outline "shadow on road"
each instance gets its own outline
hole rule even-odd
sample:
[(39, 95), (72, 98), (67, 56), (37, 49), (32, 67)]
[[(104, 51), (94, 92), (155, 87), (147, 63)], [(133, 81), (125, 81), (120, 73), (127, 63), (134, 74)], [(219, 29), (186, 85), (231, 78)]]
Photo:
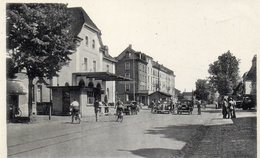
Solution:
[[(215, 125), (208, 126), (194, 125), (169, 126), (165, 127), (157, 127), (153, 129), (147, 131), (145, 134), (161, 135), (165, 138), (167, 138), (186, 142), (186, 144), (181, 150), (177, 150), (162, 148), (143, 148), (135, 150), (128, 151), (136, 155), (148, 158), (181, 157), (187, 157), (194, 156), (194, 153), (196, 153), (198, 157), (213, 157), (217, 155), (218, 157), (225, 156), (227, 154), (234, 158), (238, 156), (240, 152), (250, 157), (256, 155), (256, 117), (244, 117), (240, 118), (232, 119), (234, 123), (232, 124), (227, 124)], [(203, 141), (205, 137), (207, 141)], [(218, 146), (218, 150), (216, 150), (216, 146)]]
[[(148, 148), (144, 149), (140, 149), (131, 151), (133, 154), (144, 157), (149, 158), (174, 158), (173, 156), (174, 154), (176, 158), (179, 157), (180, 157), (180, 153), (178, 150), (169, 149), (159, 148)], [(177, 156), (178, 154), (179, 156)]]

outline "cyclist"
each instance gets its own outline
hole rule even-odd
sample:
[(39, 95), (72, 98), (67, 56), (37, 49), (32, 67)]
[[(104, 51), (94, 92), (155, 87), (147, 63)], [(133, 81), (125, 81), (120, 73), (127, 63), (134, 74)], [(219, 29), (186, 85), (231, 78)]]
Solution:
[(74, 101), (70, 104), (71, 108), (71, 110), (72, 114), (71, 112), (72, 118), (72, 124), (74, 120), (74, 116), (78, 116), (79, 118), (79, 109), (80, 111), (79, 106), (78, 100), (77, 102), (75, 98), (74, 97)]

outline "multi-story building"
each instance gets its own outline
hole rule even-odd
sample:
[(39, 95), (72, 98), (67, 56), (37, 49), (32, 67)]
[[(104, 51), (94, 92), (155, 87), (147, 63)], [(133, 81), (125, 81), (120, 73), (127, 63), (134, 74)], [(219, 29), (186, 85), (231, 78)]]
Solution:
[[(72, 30), (75, 37), (75, 41), (77, 44), (77, 50), (70, 57), (70, 62), (61, 69), (58, 77), (53, 77), (52, 81), (44, 78), (36, 78), (33, 83), (32, 99), (33, 103), (33, 113), (42, 112), (42, 107), (44, 108), (43, 111), (47, 108), (42, 106), (48, 104), (52, 103), (53, 107), (53, 114), (60, 114), (65, 115), (69, 113), (69, 106), (73, 99), (75, 99), (79, 101), (82, 114), (93, 113), (93, 103), (95, 99), (97, 99), (111, 103), (115, 103), (115, 80), (125, 80), (125, 77), (115, 76), (115, 67), (116, 59), (115, 59), (109, 55), (107, 46), (103, 45), (101, 37), (101, 32), (84, 10), (80, 7), (76, 8), (69, 8), (69, 12), (75, 19), (74, 23), (72, 23)], [(28, 115), (28, 93), (23, 93), (19, 97), (11, 91), (7, 98), (9, 103), (14, 98), (18, 98), (15, 104), (22, 110), (24, 116)], [(21, 85), (28, 86), (26, 72), (20, 72), (16, 74), (18, 81), (10, 81), (10, 85)], [(18, 93), (21, 94), (22, 91)]]
[(58, 77), (53, 78), (52, 87), (51, 85), (53, 100), (53, 112), (56, 114), (68, 114), (71, 101), (74, 99), (78, 100), (80, 104), (81, 112), (84, 115), (91, 113), (93, 113), (93, 104), (96, 99), (110, 103), (115, 103), (115, 81), (125, 80), (125, 77), (115, 76), (115, 63), (118, 61), (109, 55), (107, 46), (103, 45), (101, 37), (101, 32), (87, 14), (82, 8), (70, 8), (70, 13), (78, 20), (72, 25), (77, 45), (77, 51), (70, 56), (71, 60), (68, 65), (64, 66), (60, 72)]
[(134, 81), (129, 82), (121, 83), (123, 82), (118, 82), (116, 86), (116, 93), (119, 98), (125, 101), (130, 100), (136, 100), (143, 103), (147, 103), (147, 98), (148, 94), (147, 87), (147, 65), (146, 58), (145, 54), (141, 53), (142, 52), (137, 52), (133, 50), (131, 45), (130, 45), (117, 57), (115, 58), (119, 61), (116, 64), (116, 74), (119, 75), (124, 76), (128, 78), (130, 78)]
[(143, 53), (133, 50), (131, 44), (116, 58), (118, 61), (116, 64), (116, 74), (125, 76), (131, 78), (135, 82), (129, 82), (121, 83), (119, 82), (116, 86), (116, 93), (119, 98), (125, 101), (128, 100), (135, 100), (144, 104), (150, 104), (150, 100), (149, 95), (157, 91), (159, 91), (168, 96), (174, 96), (175, 88), (175, 76), (173, 72), (159, 63), (154, 61), (153, 58)]

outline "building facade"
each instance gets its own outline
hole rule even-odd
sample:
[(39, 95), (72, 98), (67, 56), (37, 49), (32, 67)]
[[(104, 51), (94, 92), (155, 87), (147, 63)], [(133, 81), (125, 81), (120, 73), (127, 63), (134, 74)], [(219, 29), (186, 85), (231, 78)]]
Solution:
[(117, 83), (116, 88), (116, 93), (118, 97), (124, 101), (135, 100), (146, 105), (150, 105), (150, 100), (149, 95), (157, 91), (159, 91), (169, 96), (175, 96), (175, 76), (173, 71), (154, 61), (153, 58), (141, 52), (135, 51), (130, 44), (123, 52), (116, 57), (118, 61), (116, 64), (116, 74), (120, 75), (124, 75), (126, 77), (133, 79), (133, 82)]
[(121, 78), (115, 75), (115, 63), (118, 61), (109, 55), (107, 46), (103, 45), (101, 37), (101, 32), (84, 10), (80, 7), (77, 8), (70, 8), (70, 13), (76, 18), (76, 22), (72, 26), (77, 44), (77, 51), (70, 56), (71, 60), (68, 65), (63, 66), (60, 72), (58, 77), (54, 77), (52, 84), (50, 87), (52, 89), (52, 93), (53, 113), (59, 115), (65, 115), (69, 114), (69, 107), (71, 102), (75, 99), (80, 103), (81, 115), (90, 115), (94, 114), (93, 104), (96, 99), (100, 101), (106, 102), (109, 104), (114, 104), (115, 100), (115, 80), (124, 80), (124, 78)]

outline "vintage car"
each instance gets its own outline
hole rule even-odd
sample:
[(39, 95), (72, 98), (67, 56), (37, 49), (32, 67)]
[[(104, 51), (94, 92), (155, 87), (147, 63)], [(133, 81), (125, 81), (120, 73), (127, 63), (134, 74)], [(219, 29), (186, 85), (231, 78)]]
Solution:
[(256, 96), (252, 95), (245, 95), (243, 98), (242, 105), (242, 109), (245, 110), (253, 108), (256, 106)]
[(161, 114), (170, 114), (171, 110), (171, 108), (167, 102), (164, 102), (154, 108), (154, 113)]
[(183, 114), (181, 113), (185, 112), (189, 114), (192, 114), (193, 109), (193, 105), (191, 100), (187, 100), (183, 99), (185, 100), (180, 100), (180, 101), (177, 106), (177, 114)]

